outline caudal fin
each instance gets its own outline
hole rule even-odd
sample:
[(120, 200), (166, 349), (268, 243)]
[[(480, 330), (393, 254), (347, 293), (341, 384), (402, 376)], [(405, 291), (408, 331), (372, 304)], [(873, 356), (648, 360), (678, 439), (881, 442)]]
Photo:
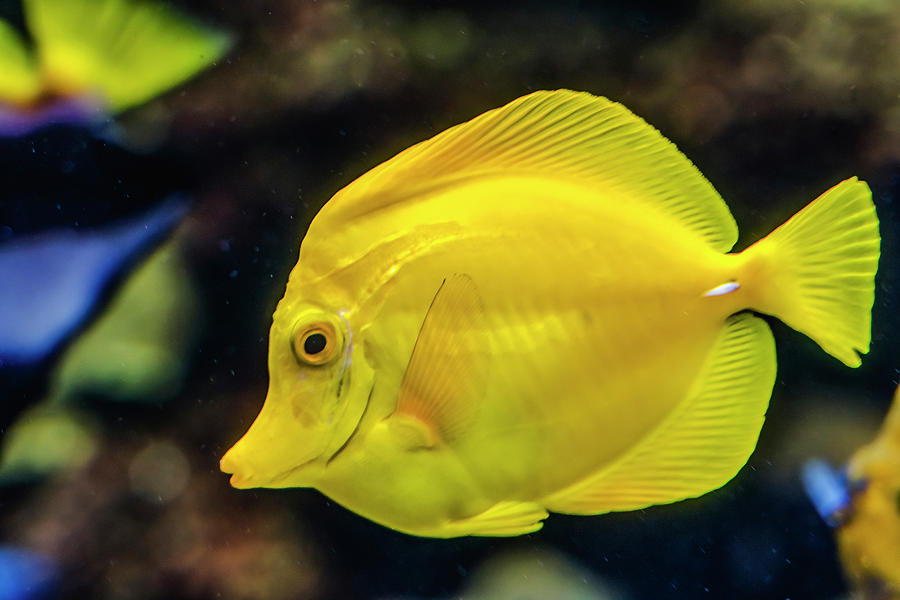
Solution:
[(755, 287), (753, 308), (776, 317), (796, 330), (806, 334), (830, 354), (849, 366), (856, 367), (861, 363), (860, 354), (868, 353), (871, 333), (871, 310), (874, 299), (874, 281), (880, 254), (879, 223), (868, 185), (854, 177), (829, 189), (777, 229), (745, 251), (747, 273)]

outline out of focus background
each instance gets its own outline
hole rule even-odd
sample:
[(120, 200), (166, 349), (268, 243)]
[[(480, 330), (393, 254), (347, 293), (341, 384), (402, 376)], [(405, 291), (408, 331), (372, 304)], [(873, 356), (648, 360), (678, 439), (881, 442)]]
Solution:
[[(812, 456), (840, 465), (875, 435), (900, 377), (898, 232), (900, 177), (900, 5), (894, 0), (565, 1), (500, 3), (427, 1), (283, 0), (256, 2), (186, 1), (158, 3), (211, 39), (204, 64), (145, 99), (117, 102), (138, 70), (104, 70), (105, 89), (65, 84), (81, 63), (61, 61), (35, 93), (4, 96), (4, 73), (0, 77), (0, 162), (0, 598), (464, 598), (849, 598), (833, 534), (805, 496), (798, 473)], [(587, 91), (622, 102), (676, 143), (727, 200), (741, 229), (740, 249), (757, 240), (833, 184), (856, 174), (871, 186), (882, 224), (883, 252), (877, 287), (871, 352), (856, 371), (845, 368), (805, 338), (773, 320), (780, 370), (758, 449), (734, 481), (702, 498), (635, 512), (592, 517), (552, 516), (540, 532), (518, 538), (431, 540), (406, 536), (357, 517), (312, 490), (233, 490), (218, 469), (219, 458), (247, 428), (265, 399), (268, 325), (310, 220), (333, 193), (367, 170), (417, 141), (531, 91), (564, 87)], [(39, 62), (55, 31), (46, 23), (40, 33), (20, 0), (0, 0), (0, 16)], [(0, 53), (17, 51), (0, 28)], [(132, 47), (155, 40), (127, 32)]]

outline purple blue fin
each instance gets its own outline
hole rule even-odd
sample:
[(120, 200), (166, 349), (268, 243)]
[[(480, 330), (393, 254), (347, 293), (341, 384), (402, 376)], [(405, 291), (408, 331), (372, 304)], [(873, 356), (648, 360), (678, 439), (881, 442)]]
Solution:
[(183, 199), (173, 197), (144, 214), (106, 227), (88, 230), (56, 230), (34, 235), (18, 237), (14, 235), (0, 246), (0, 370), (5, 367), (26, 367), (44, 360), (85, 324), (124, 273), (140, 258), (165, 238), (186, 214), (187, 206)]
[(845, 522), (851, 512), (851, 491), (847, 476), (845, 471), (832, 468), (827, 462), (821, 459), (810, 459), (804, 464), (801, 475), (804, 490), (818, 513), (827, 524), (832, 527), (837, 527)]
[(10, 546), (0, 546), (0, 600), (36, 600), (54, 597), (54, 593), (58, 580), (57, 570), (51, 560), (38, 553)]
[(103, 103), (89, 97), (61, 97), (53, 101), (29, 110), (22, 110), (0, 104), (0, 137), (21, 137), (48, 126), (55, 125), (88, 126), (99, 129), (100, 126), (111, 122), (111, 118), (105, 109)]

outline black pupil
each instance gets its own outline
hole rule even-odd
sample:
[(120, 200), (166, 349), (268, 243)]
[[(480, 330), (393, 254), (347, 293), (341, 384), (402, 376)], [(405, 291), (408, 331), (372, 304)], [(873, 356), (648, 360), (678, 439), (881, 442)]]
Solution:
[(309, 355), (314, 355), (319, 353), (325, 349), (327, 342), (326, 337), (320, 333), (314, 333), (305, 338), (304, 344), (304, 352)]

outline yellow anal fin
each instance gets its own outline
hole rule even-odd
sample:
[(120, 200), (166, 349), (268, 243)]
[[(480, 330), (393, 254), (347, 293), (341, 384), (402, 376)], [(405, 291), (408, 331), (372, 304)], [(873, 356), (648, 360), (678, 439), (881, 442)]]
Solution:
[(701, 495), (720, 487), (729, 481), (747, 461), (755, 446), (768, 404), (776, 373), (775, 349), (771, 331), (763, 320), (748, 313), (740, 313), (728, 319), (688, 396), (655, 430), (634, 446), (630, 452), (586, 479), (548, 498), (544, 502), (550, 511), (574, 514), (591, 514), (638, 509), (651, 505), (669, 503)]
[(482, 346), (484, 333), (484, 310), (474, 283), (468, 275), (454, 274), (443, 281), (424, 318), (400, 388), (396, 413), (412, 417), (429, 428), (428, 439), (451, 440), (465, 430), (474, 416), (483, 391), (485, 379), (487, 354)]
[(548, 516), (548, 512), (540, 505), (533, 503), (510, 501), (504, 501), (496, 504), (485, 511), (475, 516), (450, 522), (440, 531), (440, 537), (456, 537), (468, 535), (484, 536), (511, 537), (530, 533), (541, 529), (543, 520)]

